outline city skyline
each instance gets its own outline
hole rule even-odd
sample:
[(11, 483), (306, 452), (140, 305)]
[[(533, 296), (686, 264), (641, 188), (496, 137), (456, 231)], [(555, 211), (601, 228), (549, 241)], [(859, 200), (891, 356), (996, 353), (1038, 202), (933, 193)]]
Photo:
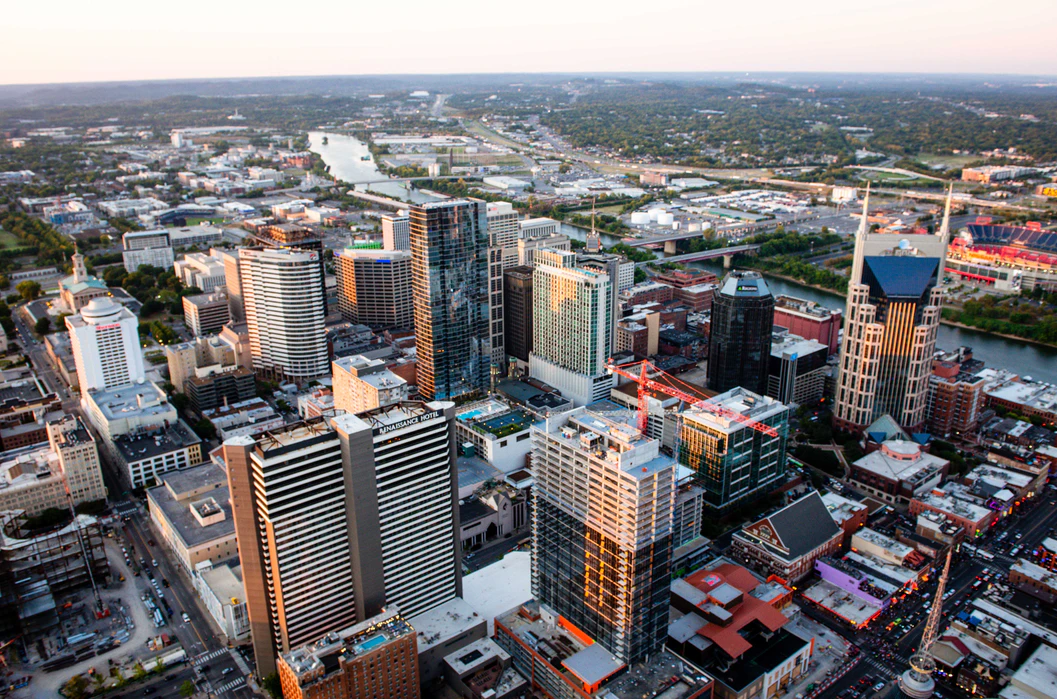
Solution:
[[(896, 0), (864, 6), (833, 2), (814, 3), (809, 13), (798, 5), (767, 0), (749, 14), (740, 7), (679, 3), (660, 15), (653, 8), (630, 2), (607, 3), (604, 14), (596, 4), (571, 5), (545, 0), (530, 15), (474, 1), (460, 3), (459, 12), (432, 13), (425, 3), (413, 2), (403, 9), (410, 16), (429, 15), (429, 23), (391, 23), (387, 8), (327, 2), (315, 6), (307, 22), (318, 22), (311, 51), (260, 56), (259, 45), (287, 40), (287, 25), (245, 3), (210, 4), (193, 2), (181, 11), (181, 17), (201, 17), (201, 21), (171, 23), (168, 13), (121, 0), (109, 0), (104, 8), (63, 1), (45, 6), (18, 2), (5, 13), (10, 38), (0, 50), (0, 84), (282, 76), (600, 71), (833, 71), (835, 48), (842, 52), (838, 70), (851, 72), (976, 73), (1044, 75), (1057, 73), (1057, 54), (1043, 50), (1049, 44), (1046, 30), (1057, 22), (1057, 7), (1045, 0), (1026, 0), (1015, 13), (983, 0), (937, 0), (927, 4)], [(473, 32), (474, 42), (436, 54), (431, 39), (440, 34)], [(998, 36), (1017, 37), (1000, 52), (973, 52), (968, 48)], [(576, 42), (531, 40), (532, 35), (547, 36), (557, 21)], [(35, 50), (42, 26), (49, 27), (49, 52)], [(210, 51), (186, 51), (194, 45), (209, 45)], [(526, 40), (510, 42), (511, 34)], [(754, 50), (745, 52), (746, 39)], [(32, 51), (34, 61), (23, 60)]]

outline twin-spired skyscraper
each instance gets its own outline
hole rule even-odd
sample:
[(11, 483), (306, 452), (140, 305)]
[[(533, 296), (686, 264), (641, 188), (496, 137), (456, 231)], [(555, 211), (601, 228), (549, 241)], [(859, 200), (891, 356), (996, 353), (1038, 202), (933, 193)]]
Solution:
[(868, 219), (869, 194), (867, 190), (857, 236), (849, 285), (834, 411), (834, 424), (839, 429), (858, 432), (886, 413), (908, 431), (920, 431), (925, 424), (928, 384), (941, 314), (942, 294), (938, 284), (944, 272), (949, 233), (951, 198), (949, 193), (940, 232), (935, 235), (902, 235), (870, 233)]

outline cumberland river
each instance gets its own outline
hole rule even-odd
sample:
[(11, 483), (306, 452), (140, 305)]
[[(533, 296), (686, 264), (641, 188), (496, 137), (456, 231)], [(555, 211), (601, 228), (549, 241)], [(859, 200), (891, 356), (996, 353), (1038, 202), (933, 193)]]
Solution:
[[(1022, 376), (1029, 376), (1036, 380), (1057, 384), (1057, 349), (1000, 337), (977, 331), (941, 325), (938, 334), (938, 346), (945, 350), (952, 350), (959, 346), (971, 346), (975, 357), (991, 367), (1008, 369)], [(402, 183), (376, 181), (384, 179), (370, 155), (367, 145), (352, 137), (335, 133), (309, 132), (310, 150), (319, 154), (330, 168), (331, 174), (341, 179), (380, 194), (417, 202), (433, 201), (437, 198), (415, 190), (408, 191)], [(827, 307), (843, 310), (845, 305), (843, 297), (783, 280), (768, 277), (768, 284), (775, 295), (785, 294), (811, 300)], [(722, 277), (723, 271), (721, 261), (690, 263), (690, 266), (711, 270)], [(562, 232), (577, 240), (586, 240), (585, 229), (563, 224)], [(610, 245), (620, 242), (620, 237), (603, 234), (603, 244)], [(322, 145), (323, 135), (328, 136), (328, 145)], [(370, 186), (361, 183), (376, 182)]]

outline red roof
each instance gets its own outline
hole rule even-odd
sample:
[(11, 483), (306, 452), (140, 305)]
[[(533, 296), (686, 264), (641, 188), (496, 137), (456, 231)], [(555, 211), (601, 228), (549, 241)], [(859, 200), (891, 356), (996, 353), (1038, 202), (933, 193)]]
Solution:
[[(788, 621), (787, 617), (768, 603), (751, 596), (750, 592), (760, 585), (759, 580), (746, 569), (740, 566), (725, 563), (712, 570), (702, 570), (694, 573), (686, 578), (686, 582), (707, 594), (724, 583), (731, 585), (742, 592), (742, 601), (728, 610), (732, 617), (729, 623), (724, 626), (710, 621), (697, 632), (716, 644), (731, 657), (736, 659), (751, 649), (753, 645), (740, 635), (740, 631), (752, 622), (758, 622), (772, 632), (782, 628)], [(711, 603), (707, 601), (698, 607), (706, 606)]]

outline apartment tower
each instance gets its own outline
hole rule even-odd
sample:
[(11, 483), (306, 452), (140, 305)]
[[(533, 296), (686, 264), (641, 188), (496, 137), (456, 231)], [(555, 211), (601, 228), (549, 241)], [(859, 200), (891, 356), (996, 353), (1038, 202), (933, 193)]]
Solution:
[(533, 275), (533, 346), (529, 361), (530, 375), (558, 389), (578, 407), (607, 398), (614, 383), (613, 377), (606, 369), (611, 350), (612, 307), (611, 280), (607, 274), (577, 267), (577, 256), (570, 252), (541, 249), (536, 256), (536, 265)]
[(417, 359), (417, 377), (420, 394), (429, 399), (444, 400), (481, 394), (488, 390), (491, 359), (490, 338), (488, 239), (485, 203), (475, 200), (448, 200), (412, 206), (410, 212), (410, 238), (412, 250), (412, 281)]
[(676, 496), (676, 461), (659, 454), (660, 441), (644, 438), (634, 425), (612, 419), (610, 410), (603, 414), (581, 407), (549, 417), (542, 426), (533, 428), (534, 497), (532, 590), (535, 597), (625, 663), (635, 663), (663, 650), (667, 636), (671, 571), (673, 510)]
[(81, 308), (80, 313), (66, 318), (66, 325), (70, 333), (71, 346), (82, 396), (89, 391), (101, 391), (145, 381), (145, 369), (138, 331), (138, 319), (133, 313), (107, 296), (93, 298), (88, 304)]
[(528, 363), (533, 344), (533, 266), (515, 266), (505, 271), (503, 280), (504, 290), (504, 344), (507, 355), (518, 360), (522, 364)]
[(383, 238), (383, 249), (389, 251), (410, 251), (410, 218), (406, 215), (387, 215), (381, 216), (381, 222)]
[(325, 310), (318, 251), (278, 248), (243, 248), (239, 250), (242, 292), (254, 371), (267, 379), (303, 383), (329, 373), (328, 353), (324, 328)]
[(849, 285), (833, 417), (836, 429), (859, 432), (882, 415), (889, 415), (908, 432), (921, 431), (925, 425), (929, 382), (943, 297), (938, 285), (944, 269), (949, 235), (951, 197), (948, 193), (942, 225), (938, 234), (905, 235), (869, 232), (868, 214), (869, 194), (867, 190), (856, 240)]
[(488, 282), (489, 296), (491, 359), (491, 371), (505, 374), (506, 356), (504, 344), (504, 286), (503, 279), (504, 271), (518, 264), (519, 215), (509, 202), (493, 202), (486, 205), (486, 217), (488, 229)]

